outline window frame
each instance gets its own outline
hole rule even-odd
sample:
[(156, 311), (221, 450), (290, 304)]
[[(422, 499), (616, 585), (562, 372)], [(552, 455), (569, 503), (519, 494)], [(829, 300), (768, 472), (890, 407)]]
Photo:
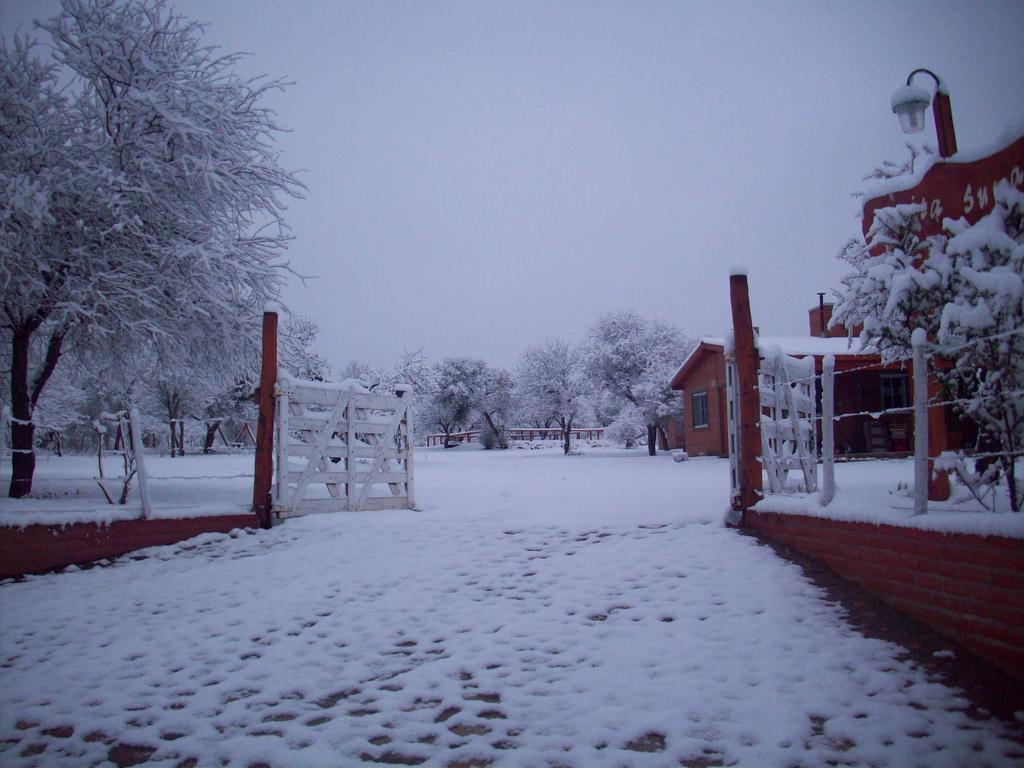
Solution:
[[(905, 373), (899, 372), (883, 371), (880, 375), (879, 387), (881, 410), (900, 409), (910, 407), (910, 390), (908, 377)], [(899, 387), (894, 387), (889, 382), (899, 382)], [(901, 398), (892, 397), (899, 393), (902, 397), (902, 402), (897, 401)]]
[[(706, 429), (710, 427), (710, 414), (708, 390), (699, 390), (691, 394), (691, 421), (693, 429)], [(698, 423), (698, 414), (702, 412), (698, 410), (697, 405), (698, 399), (702, 401), (703, 405), (702, 409), (703, 423)]]

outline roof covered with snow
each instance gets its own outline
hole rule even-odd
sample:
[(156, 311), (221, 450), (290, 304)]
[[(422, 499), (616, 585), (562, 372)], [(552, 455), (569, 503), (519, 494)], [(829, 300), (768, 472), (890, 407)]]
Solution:
[(830, 354), (837, 356), (868, 355), (878, 354), (873, 348), (864, 348), (859, 338), (836, 337), (792, 336), (762, 336), (758, 338), (758, 347), (772, 346), (779, 348), (784, 354), (800, 356), (805, 355), (823, 356)]
[(688, 369), (701, 357), (707, 352), (716, 352), (724, 355), (725, 343), (724, 337), (703, 337), (681, 364), (673, 376), (670, 385), (673, 389), (681, 389), (683, 380)]
[[(793, 336), (759, 336), (757, 342), (760, 349), (775, 348), (788, 355), (823, 357), (827, 355), (838, 357), (877, 357), (877, 351), (870, 347), (864, 347), (859, 338), (837, 337)], [(692, 369), (705, 354), (725, 355), (726, 339), (722, 337), (703, 337), (698, 344), (685, 359), (672, 377), (670, 386), (674, 389), (683, 389), (685, 380)]]

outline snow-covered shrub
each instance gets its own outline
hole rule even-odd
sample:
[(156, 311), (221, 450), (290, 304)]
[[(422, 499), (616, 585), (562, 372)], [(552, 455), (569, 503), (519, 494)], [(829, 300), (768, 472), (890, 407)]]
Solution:
[(923, 204), (893, 206), (877, 210), (865, 241), (851, 241), (841, 255), (855, 270), (845, 277), (833, 320), (849, 327), (863, 323), (862, 342), (876, 345), (885, 359), (909, 358), (911, 332), (924, 327), (932, 344), (931, 370), (957, 408), (980, 427), (979, 449), (998, 464), (1000, 472), (980, 472), (971, 482), (995, 482), (1000, 474), (1006, 478), (1012, 509), (1019, 512), (1024, 501), (1024, 492), (1017, 486), (1015, 460), (1024, 454), (1024, 193), (1003, 182), (996, 187), (991, 211), (972, 225), (964, 220), (944, 220), (944, 234), (920, 238)]
[(635, 410), (622, 414), (604, 429), (604, 440), (613, 444), (622, 446), (626, 448), (634, 448), (642, 442), (646, 433), (646, 426), (638, 420)]
[(481, 430), (480, 442), (484, 450), (505, 449), (509, 448), (507, 437), (504, 429), (497, 431), (491, 426), (487, 425)]

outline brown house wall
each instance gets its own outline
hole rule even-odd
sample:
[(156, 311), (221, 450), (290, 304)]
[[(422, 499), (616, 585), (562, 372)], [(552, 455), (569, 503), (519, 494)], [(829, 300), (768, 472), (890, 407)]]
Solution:
[[(673, 386), (682, 388), (683, 435), (687, 452), (694, 456), (728, 456), (727, 427), (727, 409), (724, 354), (713, 347), (702, 351), (687, 365), (686, 378), (673, 380)], [(869, 423), (875, 422), (869, 414), (882, 411), (881, 374), (901, 371), (897, 365), (878, 368), (877, 356), (847, 357), (838, 360), (835, 381), (835, 413), (847, 415), (834, 423), (835, 446), (837, 455), (873, 453), (873, 448), (869, 443)], [(913, 443), (913, 417), (908, 411), (880, 415), (878, 419), (882, 424), (883, 451), (897, 453), (911, 451)], [(955, 449), (974, 444), (975, 436), (970, 426), (963, 423), (951, 412), (947, 419), (946, 449)], [(692, 395), (702, 391), (708, 392), (709, 424), (707, 428), (695, 428), (693, 422)], [(907, 377), (908, 399), (912, 394), (909, 369), (901, 372)], [(676, 434), (669, 434), (670, 443), (676, 448)], [(816, 372), (821, 372), (821, 357), (816, 360)]]
[[(728, 456), (726, 437), (727, 422), (726, 405), (726, 384), (724, 355), (719, 354), (705, 354), (692, 370), (683, 385), (683, 405), (685, 432), (685, 446), (687, 453), (693, 456)], [(709, 423), (707, 427), (697, 428), (693, 425), (692, 395), (705, 390), (708, 396)]]

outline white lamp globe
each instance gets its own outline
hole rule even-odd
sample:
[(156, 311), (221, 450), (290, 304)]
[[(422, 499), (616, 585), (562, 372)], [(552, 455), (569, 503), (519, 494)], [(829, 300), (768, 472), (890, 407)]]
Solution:
[(924, 129), (925, 121), (925, 109), (929, 106), (931, 99), (930, 93), (926, 89), (910, 85), (905, 85), (896, 90), (891, 98), (892, 110), (898, 117), (901, 129), (904, 133), (909, 134), (919, 133)]

